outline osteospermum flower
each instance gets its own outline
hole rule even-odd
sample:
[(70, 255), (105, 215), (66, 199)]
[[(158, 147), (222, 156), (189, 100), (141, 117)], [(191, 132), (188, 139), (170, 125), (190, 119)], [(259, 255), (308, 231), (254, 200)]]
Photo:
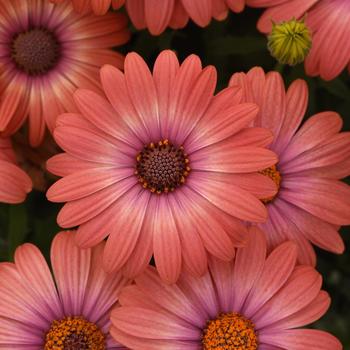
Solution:
[(336, 112), (325, 112), (317, 114), (311, 117), (301, 125), (308, 101), (308, 92), (306, 83), (302, 80), (297, 80), (293, 82), (286, 92), (280, 74), (275, 72), (266, 73), (260, 68), (253, 68), (248, 74), (240, 73), (232, 75), (230, 86), (241, 86), (244, 90), (244, 100), (257, 103), (260, 107), (259, 115), (255, 120), (255, 126), (260, 126), (268, 128), (274, 133), (274, 139), (270, 147), (278, 155), (279, 161), (276, 166), (265, 169), (262, 173), (274, 180), (279, 188), (278, 194), (264, 199), (269, 212), (269, 221), (260, 225), (267, 234), (268, 242), (270, 249), (288, 239), (295, 240), (299, 246), (299, 260), (304, 264), (315, 264), (315, 254), (310, 242), (322, 248), (335, 253), (342, 253), (344, 249), (343, 241), (337, 231), (340, 225), (350, 225), (350, 187), (338, 180), (350, 174), (350, 132), (340, 132), (342, 125), (342, 120)]
[(118, 273), (107, 275), (101, 267), (101, 258), (104, 242), (93, 249), (81, 250), (75, 246), (73, 232), (61, 232), (54, 238), (51, 249), (51, 261), (54, 279), (44, 258), (37, 247), (28, 243), (17, 248), (15, 255), (15, 263), (0, 263), (0, 348), (7, 349), (79, 350), (88, 349), (100, 350), (115, 349), (126, 349), (113, 340), (109, 333), (110, 322), (109, 318), (111, 309), (117, 303), (119, 291), (129, 282)]
[(224, 20), (228, 13), (228, 7), (236, 12), (242, 11), (244, 7), (244, 0), (164, 0), (160, 1), (148, 0), (125, 0), (127, 11), (134, 25), (138, 29), (148, 28), (151, 34), (158, 35), (162, 33), (168, 26), (174, 29), (177, 29), (185, 27), (189, 19), (193, 20), (198, 26), (203, 27), (208, 26), (213, 17), (217, 20)]
[(11, 203), (11, 204), (23, 202), (25, 200), (27, 193), (31, 192), (32, 186), (32, 182), (28, 175), (20, 168), (16, 164), (16, 157), (12, 148), (11, 142), (9, 138), (0, 138), (0, 202)]
[(135, 285), (124, 287), (119, 299), (121, 306), (113, 310), (111, 316), (112, 325), (111, 334), (115, 339), (134, 350), (156, 350), (191, 349), (216, 350), (220, 349), (261, 350), (289, 349), (298, 350), (342, 350), (340, 342), (330, 334), (319, 330), (300, 328), (319, 319), (329, 307), (330, 299), (326, 291), (320, 290), (322, 279), (318, 272), (309, 266), (296, 266), (297, 250), (293, 243), (286, 242), (279, 246), (267, 257), (264, 234), (255, 228), (251, 233), (249, 244), (244, 248), (239, 248), (234, 262), (220, 262), (214, 259), (210, 263), (209, 272), (199, 279), (183, 273), (176, 284), (170, 286), (163, 283), (152, 267), (137, 278)]
[[(72, 3), (75, 10), (76, 11), (80, 13), (88, 13), (92, 11), (97, 15), (102, 15), (106, 14), (106, 13), (112, 4), (113, 9), (118, 9), (124, 4), (125, 0), (71, 0)], [(67, 0), (50, 0), (51, 2), (56, 3), (61, 3)]]
[(294, 16), (297, 20), (305, 17), (307, 26), (311, 29), (312, 35), (312, 47), (310, 53), (305, 61), (305, 68), (308, 75), (315, 76), (319, 75), (326, 80), (331, 80), (340, 74), (347, 65), (350, 73), (350, 43), (349, 39), (350, 35), (350, 1), (346, 0), (300, 0), (247, 0), (246, 3), (250, 6), (268, 8), (261, 17), (258, 23), (258, 29), (265, 33), (269, 33), (272, 28), (272, 21), (279, 23), (283, 21), (290, 21)]
[(271, 141), (271, 132), (260, 128), (247, 128), (258, 112), (255, 104), (240, 104), (241, 92), (239, 88), (227, 88), (215, 96), (216, 72), (213, 66), (202, 69), (200, 59), (194, 55), (187, 58), (180, 67), (174, 52), (164, 50), (159, 56), (151, 73), (142, 58), (135, 53), (128, 54), (125, 61), (125, 74), (111, 66), (104, 66), (101, 71), (101, 81), (108, 100), (89, 90), (78, 90), (75, 95), (75, 101), (80, 114), (64, 114), (59, 117), (54, 134), (56, 140), (66, 153), (53, 157), (48, 163), (49, 170), (63, 178), (49, 189), (47, 195), (50, 201), (68, 202), (58, 214), (58, 223), (63, 227), (79, 226), (76, 242), (83, 247), (93, 246), (110, 234), (104, 253), (104, 265), (108, 271), (120, 268), (129, 276), (137, 275), (146, 267), (153, 254), (161, 276), (169, 282), (175, 282), (183, 265), (194, 274), (203, 275), (207, 266), (207, 252), (227, 261), (234, 256), (234, 246), (245, 244), (246, 234), (240, 220), (262, 222), (266, 220), (266, 209), (258, 198), (265, 198), (267, 193), (273, 194), (277, 191), (272, 181), (256, 172), (276, 163), (276, 154), (262, 147)]
[(72, 5), (68, 2), (55, 5), (46, 0), (5, 0), (0, 2), (0, 13), (2, 19), (0, 23), (0, 95), (0, 132), (4, 135), (13, 134), (24, 122), (29, 115), (29, 137), (32, 147), (40, 144), (43, 138), (46, 124), (52, 132), (58, 114), (74, 108), (72, 95), (77, 86), (84, 87), (99, 91), (98, 70), (101, 65), (107, 63), (114, 64), (121, 69), (123, 63), (123, 58), (119, 53), (109, 50), (110, 47), (122, 44), (128, 40), (127, 20), (122, 14), (110, 13), (102, 18), (91, 15), (83, 16), (74, 12)]

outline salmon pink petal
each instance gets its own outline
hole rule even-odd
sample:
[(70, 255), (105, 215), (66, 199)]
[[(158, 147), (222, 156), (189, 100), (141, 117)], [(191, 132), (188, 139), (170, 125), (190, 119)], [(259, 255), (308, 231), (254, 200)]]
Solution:
[(63, 315), (63, 311), (51, 273), (43, 255), (40, 252), (38, 248), (31, 244), (25, 244), (16, 248), (15, 257), (15, 263), (21, 276), (28, 285), (32, 292), (36, 294), (38, 298), (42, 299), (42, 304), (43, 308), (46, 307), (46, 314), (53, 319), (60, 319)]
[(108, 10), (111, 4), (111, 0), (95, 0), (91, 2), (91, 6), (95, 14), (100, 15), (104, 15)]
[[(200, 335), (199, 330), (183, 320), (182, 320), (174, 315), (169, 315), (159, 310), (158, 311), (148, 310), (144, 308), (130, 307), (126, 307), (115, 309), (111, 316), (112, 323), (118, 323), (118, 329), (128, 333), (128, 334), (149, 339), (169, 339), (188, 340), (196, 340)], [(136, 316), (139, 322), (137, 322), (132, 324), (129, 322), (130, 318), (135, 318)], [(170, 323), (173, 327), (168, 327)]]
[(308, 324), (310, 324), (316, 321), (325, 314), (329, 307), (331, 302), (331, 300), (327, 292), (321, 290), (315, 299), (311, 303), (294, 314), (282, 320), (280, 320), (274, 324), (264, 329), (288, 329), (302, 327)]
[[(271, 31), (272, 25), (272, 20), (277, 23), (284, 21), (289, 20), (294, 17), (298, 19), (301, 18), (306, 11), (320, 0), (294, 0), (292, 1), (286, 1), (273, 7), (267, 9), (261, 17), (258, 22), (257, 26), (260, 31), (267, 33)], [(262, 5), (256, 0), (247, 0), (251, 2), (254, 2), (254, 6)]]
[[(231, 239), (225, 228), (216, 218), (221, 218), (225, 215), (217, 209), (205, 199), (195, 192), (194, 192), (189, 189), (185, 189), (176, 197), (179, 203), (188, 214), (189, 225), (186, 231), (196, 229), (202, 240), (205, 248), (213, 255), (224, 260), (231, 260), (234, 255), (234, 247)], [(206, 222), (204, 222), (200, 219), (206, 214)]]
[(175, 137), (177, 144), (184, 144), (184, 143), (188, 136), (197, 125), (198, 122), (202, 117), (208, 106), (209, 105), (214, 94), (217, 78), (217, 74), (215, 68), (211, 66), (205, 68), (199, 76), (196, 82), (193, 84), (192, 91), (189, 95), (186, 101), (175, 114), (175, 118), (179, 120), (177, 134)]
[(157, 268), (163, 280), (169, 283), (173, 283), (178, 279), (181, 269), (182, 260), (181, 257), (181, 244), (179, 235), (174, 216), (171, 209), (167, 197), (162, 197), (157, 200), (157, 210), (153, 225), (153, 235), (154, 257)]
[(227, 5), (229, 6), (231, 10), (235, 12), (239, 12), (243, 11), (245, 4), (245, 0), (226, 0)]
[(126, 3), (126, 8), (129, 16), (133, 24), (138, 30), (146, 28), (145, 13), (145, 1), (148, 1), (146, 0), (127, 0)]
[(1, 178), (0, 191), (0, 202), (10, 203), (14, 204), (23, 202), (25, 200), (27, 193), (31, 192), (32, 186), (32, 182), (28, 175), (22, 171), (19, 167), (9, 162), (0, 160), (0, 174)]
[(150, 262), (152, 257), (153, 251), (153, 233), (151, 229), (153, 221), (154, 212), (156, 208), (155, 205), (157, 204), (155, 200), (150, 200), (153, 198), (150, 198), (144, 220), (144, 222), (139, 238), (133, 251), (128, 260), (125, 264), (122, 269), (123, 274), (129, 278), (133, 279), (146, 269)]
[(81, 250), (74, 245), (74, 235), (70, 232), (62, 232), (54, 238), (51, 249), (51, 259), (53, 271), (56, 280), (57, 286), (65, 315), (81, 315), (85, 294), (86, 287), (90, 270), (91, 254), (91, 250)]
[(276, 248), (267, 258), (262, 268), (261, 273), (255, 281), (246, 299), (242, 310), (247, 317), (252, 317), (266, 302), (272, 298), (285, 283), (295, 268), (297, 256), (297, 246), (290, 242), (285, 242)]
[[(135, 137), (124, 123), (119, 119), (117, 114), (109, 103), (99, 95), (89, 90), (78, 89), (74, 95), (74, 99), (78, 108), (79, 108), (82, 114), (96, 127), (103, 131), (137, 150), (143, 145), (139, 142), (134, 143)], [(124, 132), (120, 132), (122, 128)]]
[[(29, 326), (37, 332), (41, 332), (45, 331), (50, 323), (50, 315), (51, 311), (36, 294), (33, 290), (25, 288), (24, 280), (16, 269), (14, 264), (6, 263), (2, 263), (0, 266), (0, 277), (2, 282), (0, 286), (0, 313), (3, 318), (20, 322)], [(0, 340), (1, 345), (2, 340)]]
[(295, 135), (289, 144), (287, 149), (282, 153), (280, 163), (284, 164), (304, 152), (309, 150), (326, 141), (340, 131), (342, 124), (342, 120), (338, 114), (334, 112), (323, 112), (315, 115), (306, 120), (303, 125)]
[(178, 285), (168, 285), (162, 282), (160, 278), (154, 270), (148, 269), (145, 273), (139, 276), (136, 280), (136, 284), (141, 292), (145, 293), (152, 303), (153, 302), (158, 309), (160, 306), (180, 318), (200, 328), (205, 320), (200, 309), (193, 305), (188, 297), (181, 289)]
[(207, 26), (210, 23), (212, 14), (212, 0), (182, 0), (182, 3), (185, 9), (194, 22), (200, 26), (203, 27)]
[(102, 164), (82, 160), (74, 157), (67, 153), (62, 153), (54, 156), (47, 161), (46, 165), (46, 169), (50, 172), (58, 176), (65, 176), (87, 169), (91, 169), (100, 168)]
[[(122, 267), (129, 258), (135, 247), (140, 235), (148, 204), (151, 194), (141, 190), (137, 187), (134, 188), (118, 200), (118, 206), (114, 209), (114, 214), (119, 220), (114, 220), (114, 224), (111, 231), (104, 250), (103, 263), (105, 270), (109, 272), (116, 271)], [(125, 232), (129, 233), (126, 236)]]
[(304, 152), (296, 157), (280, 168), (286, 174), (296, 173), (313, 168), (318, 168), (342, 162), (344, 160), (347, 158), (350, 152), (350, 133), (344, 133), (337, 134), (322, 144), (308, 151)]
[(316, 297), (320, 291), (322, 280), (321, 276), (312, 268), (304, 266), (296, 269), (289, 278), (284, 287), (277, 292), (272, 299), (266, 302), (252, 318), (256, 327), (263, 328), (293, 314), (312, 302)]
[(193, 220), (189, 218), (185, 208), (182, 204), (185, 198), (181, 198), (185, 195), (181, 192), (173, 196), (169, 196), (169, 204), (171, 208), (177, 225), (181, 243), (182, 253), (182, 260), (185, 267), (190, 270), (192, 275), (200, 277), (207, 271), (207, 254), (203, 243), (199, 234), (193, 225)]
[(292, 348), (295, 350), (302, 350), (306, 349), (315, 350), (342, 350), (343, 348), (339, 340), (330, 334), (319, 330), (309, 329), (297, 329), (293, 330), (280, 330), (273, 332), (263, 333), (259, 336), (260, 341), (268, 343), (279, 347), (286, 348)]
[(202, 67), (201, 62), (197, 56), (192, 55), (187, 57), (181, 65), (176, 75), (172, 91), (173, 97), (172, 97), (168, 107), (169, 113), (162, 123), (164, 123), (163, 129), (167, 131), (167, 134), (161, 136), (174, 140), (179, 130), (179, 125), (182, 118), (184, 109), (189, 96), (193, 91), (193, 87), (202, 71)]
[(158, 35), (162, 33), (168, 25), (170, 21), (172, 14), (174, 6), (175, 0), (165, 0), (160, 3), (156, 0), (146, 0), (147, 3), (144, 8), (146, 24), (151, 34)]
[(125, 62), (125, 78), (128, 92), (133, 102), (134, 107), (149, 133), (152, 140), (160, 140), (160, 121), (157, 94), (154, 82), (152, 75), (143, 59), (137, 53), (131, 53), (127, 55)]
[(253, 104), (246, 104), (242, 103), (220, 112), (207, 121), (207, 125), (201, 120), (201, 129), (199, 128), (193, 133), (191, 135), (188, 141), (186, 141), (186, 148), (192, 153), (200, 149), (226, 139), (230, 137), (249, 125), (256, 117), (258, 110), (257, 106)]
[(293, 179), (285, 178), (284, 183), (285, 188), (281, 192), (282, 198), (300, 208), (301, 208), (322, 219), (336, 225), (347, 225), (350, 223), (350, 219), (348, 214), (350, 209), (350, 188), (345, 184), (331, 179), (315, 178), (314, 179), (308, 178), (294, 177)]
[(82, 314), (86, 316), (91, 322), (98, 323), (105, 314), (108, 313), (117, 300), (122, 288), (128, 283), (128, 280), (122, 277), (121, 273), (117, 272), (112, 274), (108, 274), (103, 270), (101, 262), (103, 254), (104, 243), (100, 243), (96, 248), (92, 250), (91, 259), (91, 266), (88, 281), (86, 286), (86, 290)]
[(266, 149), (255, 147), (232, 147), (230, 142), (227, 141), (204, 148), (191, 155), (191, 165), (194, 170), (199, 171), (207, 171), (227, 173), (248, 173), (257, 170), (262, 170), (277, 162), (277, 157), (274, 152)]
[(308, 239), (314, 244), (322, 248), (339, 254), (343, 253), (345, 248), (344, 243), (336, 228), (332, 225), (293, 205), (289, 203), (282, 200), (276, 200), (276, 204), (282, 213), (283, 212), (288, 213), (288, 217), (294, 224), (304, 235)]
[(242, 220), (245, 220), (255, 222), (262, 222), (266, 221), (267, 213), (263, 204), (255, 197), (248, 192), (232, 184), (229, 186), (225, 186), (225, 190), (223, 193), (223, 185), (215, 174), (202, 172), (204, 173), (196, 173), (196, 179), (189, 179), (188, 182), (189, 186), (204, 198), (217, 207), (227, 213)]
[[(127, 90), (125, 79), (122, 72), (114, 67), (106, 65), (101, 68), (101, 82), (107, 97), (117, 114), (129, 127), (143, 144), (146, 144), (149, 138), (149, 134), (148, 130), (143, 122), (139, 117), (132, 102)], [(137, 143), (137, 139), (133, 141)], [(110, 121), (108, 121), (114, 123), (116, 122)]]
[(57, 221), (60, 226), (67, 228), (77, 226), (92, 219), (101, 213), (131, 188), (136, 184), (134, 179), (127, 178), (123, 180), (103, 189), (88, 196), (88, 197), (79, 199), (66, 203), (58, 214)]
[(273, 134), (268, 129), (256, 127), (250, 127), (242, 130), (235, 135), (230, 138), (230, 141), (233, 147), (237, 147), (241, 146), (243, 147), (247, 146), (260, 147), (266, 147), (272, 143), (273, 139)]
[(51, 187), (47, 192), (47, 196), (49, 200), (55, 202), (70, 201), (86, 197), (131, 176), (133, 172), (125, 168), (123, 171), (117, 172), (112, 168), (98, 168), (96, 169), (82, 170), (82, 171), (74, 173), (61, 179), (53, 185)]
[(258, 227), (251, 227), (249, 231), (250, 236), (246, 247), (237, 249), (235, 260), (235, 264), (232, 283), (235, 287), (232, 294), (233, 304), (233, 310), (240, 311), (249, 293), (253, 286), (255, 281), (259, 278), (263, 268), (266, 257), (266, 240), (263, 232)]
[[(156, 61), (154, 65), (153, 74), (154, 82), (156, 87), (159, 107), (159, 116), (166, 115), (170, 112), (169, 110), (169, 106), (171, 102), (172, 90), (179, 67), (179, 63), (174, 51), (166, 50), (161, 52)], [(166, 138), (165, 134), (167, 129), (166, 127), (167, 125), (166, 121), (161, 120), (160, 126), (161, 130), (162, 138)]]
[(286, 96), (286, 114), (282, 125), (278, 135), (276, 138), (275, 144), (273, 148), (276, 153), (280, 154), (285, 148), (289, 143), (301, 123), (303, 118), (306, 111), (308, 100), (308, 94), (307, 85), (304, 81), (299, 79), (294, 81), (289, 87)]

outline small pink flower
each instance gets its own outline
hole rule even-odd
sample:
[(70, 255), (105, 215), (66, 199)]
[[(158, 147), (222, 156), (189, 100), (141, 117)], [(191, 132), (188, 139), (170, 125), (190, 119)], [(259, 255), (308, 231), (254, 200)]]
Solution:
[(258, 22), (258, 29), (265, 33), (270, 32), (272, 25), (272, 21), (279, 22), (294, 18), (299, 19), (305, 17), (306, 22), (313, 34), (312, 48), (305, 62), (305, 68), (308, 75), (315, 76), (319, 75), (326, 80), (330, 80), (338, 76), (347, 65), (350, 73), (350, 0), (344, 0), (258, 0), (246, 0), (247, 5), (257, 7), (268, 7)]
[(102, 64), (111, 63), (121, 68), (123, 64), (123, 56), (110, 50), (111, 47), (125, 43), (129, 37), (126, 17), (121, 14), (113, 13), (106, 14), (103, 18), (90, 15), (83, 16), (75, 13), (71, 4), (67, 2), (57, 5), (52, 4), (46, 0), (1, 0), (0, 5), (0, 14), (2, 19), (0, 23), (0, 64), (1, 68), (0, 83), (0, 133), (4, 136), (12, 135), (29, 117), (29, 138), (31, 146), (38, 146), (42, 141), (45, 131), (45, 123), (52, 132), (58, 114), (74, 108), (72, 94), (78, 86), (100, 91), (99, 78), (99, 68)]
[[(71, 1), (74, 8), (78, 13), (84, 13), (84, 14), (88, 13), (92, 11), (97, 15), (102, 15), (106, 14), (106, 13), (112, 4), (113, 9), (119, 9), (124, 4), (125, 0), (69, 0)], [(48, 0), (54, 3), (61, 3), (67, 0)]]
[(175, 282), (182, 268), (188, 268), (193, 274), (200, 275), (207, 270), (207, 252), (225, 260), (232, 260), (235, 246), (241, 246), (246, 241), (246, 230), (240, 220), (263, 222), (267, 219), (266, 209), (259, 199), (275, 193), (277, 188), (271, 180), (256, 172), (276, 163), (277, 159), (274, 153), (264, 148), (271, 140), (271, 132), (261, 128), (248, 128), (259, 111), (254, 103), (241, 103), (241, 88), (226, 88), (215, 96), (216, 70), (211, 66), (202, 69), (200, 59), (192, 54), (180, 65), (173, 51), (163, 51), (156, 60), (152, 74), (141, 57), (135, 53), (128, 54), (125, 61), (125, 74), (111, 66), (105, 65), (101, 71), (101, 80), (107, 99), (89, 90), (78, 89), (74, 97), (79, 112), (60, 115), (54, 134), (55, 140), (66, 153), (53, 157), (48, 163), (48, 169), (63, 178), (49, 189), (47, 195), (50, 201), (67, 202), (58, 215), (58, 223), (63, 227), (78, 227), (77, 243), (82, 247), (92, 247), (109, 235), (104, 254), (104, 265), (108, 271), (122, 268), (126, 276), (135, 276), (146, 267), (153, 254), (160, 274), (167, 282)]
[(13, 204), (22, 202), (25, 200), (26, 196), (32, 189), (32, 182), (28, 175), (21, 169), (16, 165), (16, 157), (12, 148), (11, 142), (9, 138), (0, 138), (0, 202), (9, 203)]
[(28, 243), (17, 248), (15, 255), (15, 263), (0, 263), (0, 349), (41, 349), (45, 350), (66, 349), (94, 349), (98, 350), (125, 349), (122, 345), (115, 342), (109, 334), (111, 308), (117, 303), (119, 291), (129, 282), (118, 273), (108, 275), (101, 269), (101, 258), (104, 242), (93, 249), (81, 250), (75, 246), (73, 232), (61, 232), (54, 238), (51, 249), (51, 261), (54, 279), (44, 258), (37, 247)]
[(328, 309), (330, 302), (329, 294), (321, 289), (322, 279), (318, 272), (310, 266), (296, 266), (297, 248), (292, 242), (286, 242), (279, 246), (266, 257), (266, 244), (264, 234), (256, 228), (252, 228), (248, 246), (238, 249), (234, 262), (220, 262), (214, 259), (210, 261), (209, 272), (200, 278), (195, 278), (185, 273), (181, 275), (177, 284), (169, 286), (163, 283), (153, 268), (149, 268), (145, 273), (136, 278), (136, 283), (123, 289), (119, 299), (121, 306), (113, 310), (111, 316), (112, 325), (110, 334), (117, 340), (132, 350), (166, 350), (183, 349), (194, 350), (201, 349), (205, 350), (228, 349), (263, 350), (287, 349), (300, 350), (341, 350), (342, 346), (338, 340), (330, 334), (320, 330), (300, 328), (319, 319)]
[(340, 225), (350, 225), (350, 187), (338, 180), (350, 174), (350, 132), (340, 132), (342, 125), (342, 120), (336, 112), (327, 112), (319, 113), (311, 117), (301, 125), (308, 103), (308, 92), (306, 83), (302, 80), (297, 80), (293, 82), (286, 92), (280, 73), (272, 72), (265, 74), (261, 68), (254, 68), (246, 74), (242, 73), (234, 74), (231, 79), (230, 86), (241, 86), (244, 91), (244, 101), (258, 103), (260, 111), (253, 125), (268, 128), (274, 133), (274, 139), (270, 147), (280, 158), (276, 168), (265, 169), (265, 174), (273, 178), (279, 185), (279, 190), (276, 196), (266, 200), (269, 216), (268, 221), (260, 225), (268, 235), (268, 245), (270, 249), (288, 239), (293, 240), (299, 245), (299, 261), (303, 264), (315, 264), (316, 260), (315, 253), (310, 242), (322, 248), (338, 254), (344, 252), (344, 244), (338, 231)]

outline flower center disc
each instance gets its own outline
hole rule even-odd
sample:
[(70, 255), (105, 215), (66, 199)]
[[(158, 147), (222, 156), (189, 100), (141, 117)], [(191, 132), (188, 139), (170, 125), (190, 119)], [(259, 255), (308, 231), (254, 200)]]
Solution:
[[(274, 181), (277, 187), (277, 190), (281, 189), (280, 188), (281, 183), (282, 179), (280, 173), (277, 169), (275, 165), (274, 165), (259, 172), (259, 173), (268, 177)], [(262, 199), (262, 203), (263, 202), (266, 204), (272, 202), (277, 195), (278, 194), (278, 190), (277, 193), (272, 197)]]
[(182, 146), (176, 147), (167, 140), (163, 140), (155, 144), (151, 143), (143, 148), (143, 150), (138, 154), (135, 174), (138, 176), (139, 181), (143, 187), (148, 189), (153, 193), (159, 193), (173, 191), (184, 183), (190, 171), (189, 160)]
[(202, 342), (203, 346), (203, 350), (215, 350), (219, 349), (226, 350), (258, 350), (258, 342), (257, 335), (255, 331), (254, 324), (243, 316), (237, 313), (224, 313), (219, 315), (216, 319), (208, 321), (206, 329), (203, 332)]
[(11, 47), (11, 56), (17, 67), (26, 73), (33, 76), (47, 73), (51, 69), (57, 64), (60, 56), (60, 46), (54, 34), (51, 32), (43, 28), (36, 28), (25, 32), (17, 34), (13, 39)]
[(105, 336), (97, 326), (81, 317), (68, 317), (58, 321), (53, 322), (49, 331), (46, 336), (46, 342), (43, 350), (105, 350)]

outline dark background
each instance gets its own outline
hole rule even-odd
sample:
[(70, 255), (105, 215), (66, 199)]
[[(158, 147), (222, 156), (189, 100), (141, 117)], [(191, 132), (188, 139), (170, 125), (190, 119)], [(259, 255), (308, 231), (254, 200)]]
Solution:
[[(252, 66), (261, 65), (265, 71), (277, 70), (283, 74), (286, 85), (297, 78), (305, 79), (309, 87), (309, 107), (305, 118), (315, 113), (327, 110), (334, 110), (341, 114), (344, 120), (344, 130), (350, 130), (350, 78), (347, 72), (330, 82), (326, 82), (318, 78), (312, 78), (305, 76), (304, 69), (302, 64), (292, 68), (279, 65), (269, 54), (266, 48), (266, 37), (258, 32), (255, 26), (262, 11), (248, 8), (241, 14), (232, 14), (223, 22), (213, 22), (205, 29), (200, 28), (191, 23), (184, 29), (178, 31), (168, 30), (159, 37), (153, 37), (146, 31), (138, 32), (132, 29), (133, 33), (131, 41), (124, 47), (118, 50), (124, 52), (135, 51), (142, 55), (152, 68), (155, 59), (161, 50), (170, 48), (176, 51), (181, 61), (190, 54), (194, 53), (200, 56), (204, 66), (211, 64), (218, 69), (218, 90), (226, 86), (231, 75), (235, 72), (249, 70)], [(58, 211), (61, 206), (48, 202), (43, 192), (33, 191), (28, 197), (26, 202), (20, 205), (11, 205), (0, 204), (0, 261), (8, 261), (13, 259), (13, 253), (17, 245), (27, 241), (34, 242), (49, 258), (49, 249), (53, 236), (60, 230), (56, 223), (56, 218)], [(350, 230), (348, 226), (341, 230), (347, 248), (346, 252), (339, 256), (317, 249), (318, 259), (317, 267), (324, 279), (324, 289), (328, 291), (333, 299), (330, 310), (321, 320), (316, 323), (315, 327), (330, 331), (342, 341), (345, 349), (350, 349), (350, 316), (349, 312), (350, 308)]]

